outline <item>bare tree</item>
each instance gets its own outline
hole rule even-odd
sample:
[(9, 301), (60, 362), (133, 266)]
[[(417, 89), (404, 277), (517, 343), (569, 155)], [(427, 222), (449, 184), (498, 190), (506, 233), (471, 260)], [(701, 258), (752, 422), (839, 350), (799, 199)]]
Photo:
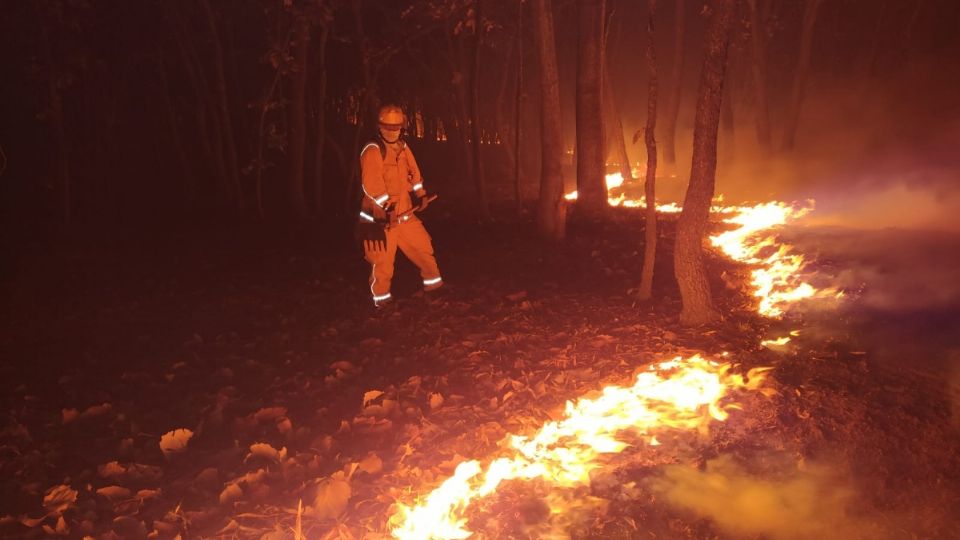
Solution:
[(578, 50), (576, 96), (576, 162), (578, 195), (577, 206), (593, 216), (603, 213), (607, 206), (607, 195), (604, 177), (605, 165), (603, 118), (603, 97), (605, 0), (578, 0)]
[(736, 0), (715, 0), (712, 5), (713, 11), (706, 38), (704, 59), (700, 79), (694, 127), (693, 152), (690, 179), (677, 229), (674, 257), (675, 275), (681, 294), (683, 307), (680, 317), (681, 325), (696, 325), (710, 322), (719, 317), (713, 306), (710, 289), (703, 262), (703, 244), (709, 223), (709, 209), (714, 192), (717, 157), (717, 141), (725, 72), (731, 27)]
[(208, 0), (200, 0), (212, 38), (214, 58), (214, 73), (216, 81), (217, 110), (219, 114), (223, 132), (223, 138), (227, 177), (230, 183), (230, 191), (235, 207), (242, 210), (244, 206), (243, 191), (240, 184), (237, 153), (230, 110), (225, 71), (225, 63), (220, 34), (216, 18)]
[(523, 70), (524, 64), (523, 33), (524, 29), (523, 20), (523, 8), (524, 0), (517, 0), (517, 63), (516, 86), (515, 132), (514, 147), (514, 195), (516, 202), (516, 213), (519, 218), (522, 214), (523, 203), (521, 189), (521, 149), (523, 97)]
[(757, 138), (762, 149), (769, 151), (772, 143), (771, 126), (769, 107), (769, 101), (767, 89), (767, 76), (766, 61), (767, 63), (765, 30), (767, 15), (767, 10), (760, 11), (758, 7), (758, 0), (747, 0), (749, 7), (752, 62), (752, 69), (756, 99), (755, 108), (755, 115)]
[(782, 150), (792, 150), (795, 144), (795, 139), (799, 121), (800, 113), (806, 89), (806, 82), (808, 74), (811, 56), (813, 32), (816, 23), (817, 13), (821, 0), (806, 0), (804, 4), (804, 10), (801, 34), (800, 52), (797, 66), (795, 72), (791, 97), (787, 111), (786, 122), (784, 128), (782, 146)]
[(322, 215), (323, 207), (323, 175), (326, 135), (326, 118), (327, 84), (328, 78), (326, 58), (326, 49), (329, 38), (333, 15), (332, 10), (325, 0), (317, 0), (319, 27), (317, 59), (318, 57), (318, 79), (316, 85), (316, 106), (317, 110), (316, 131), (316, 141), (314, 153), (314, 209), (317, 215)]
[(294, 13), (294, 61), (291, 71), (291, 98), (289, 111), (290, 117), (290, 134), (289, 151), (290, 167), (287, 188), (288, 203), (295, 219), (303, 219), (307, 212), (304, 185), (304, 179), (307, 135), (306, 120), (306, 95), (309, 45), (310, 41), (310, 21), (304, 13)]
[(566, 207), (563, 195), (562, 157), (563, 153), (559, 85), (552, 5), (551, 0), (532, 0), (532, 10), (534, 22), (534, 34), (541, 66), (541, 175), (538, 226), (541, 236), (548, 241), (560, 241), (565, 237)]
[(474, 0), (474, 26), (475, 34), (472, 63), (470, 107), (471, 111), (472, 171), (476, 192), (479, 218), (484, 222), (490, 219), (489, 207), (484, 186), (484, 170), (482, 156), (482, 133), (480, 105), (480, 79), (481, 57), (484, 31), (481, 7), (481, 0)]
[(676, 164), (676, 126), (678, 118), (682, 93), (682, 81), (685, 62), (685, 18), (686, 0), (675, 0), (673, 61), (669, 88), (667, 92), (667, 108), (663, 134), (664, 157), (668, 167), (674, 168)]
[(655, 187), (657, 164), (657, 147), (654, 134), (657, 120), (658, 76), (656, 61), (656, 57), (654, 23), (656, 11), (656, 0), (648, 0), (649, 18), (647, 28), (647, 40), (646, 57), (649, 74), (647, 117), (644, 136), (647, 153), (647, 164), (645, 182), (645, 242), (644, 255), (639, 295), (639, 299), (649, 299), (652, 295), (652, 288), (657, 242), (656, 192)]

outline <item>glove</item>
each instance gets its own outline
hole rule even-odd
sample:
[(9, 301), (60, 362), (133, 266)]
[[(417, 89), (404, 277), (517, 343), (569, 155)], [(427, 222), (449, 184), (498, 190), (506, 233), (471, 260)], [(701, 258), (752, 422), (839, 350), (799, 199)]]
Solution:
[(386, 232), (384, 226), (379, 223), (358, 223), (355, 230), (357, 240), (359, 241), (364, 252), (386, 252), (387, 247), (386, 242)]

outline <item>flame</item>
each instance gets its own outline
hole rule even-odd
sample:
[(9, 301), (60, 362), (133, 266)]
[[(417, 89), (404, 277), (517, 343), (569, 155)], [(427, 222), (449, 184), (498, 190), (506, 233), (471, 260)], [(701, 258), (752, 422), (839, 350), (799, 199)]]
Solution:
[[(781, 242), (771, 232), (791, 221), (802, 217), (812, 210), (812, 201), (805, 205), (790, 205), (777, 201), (748, 206), (723, 206), (723, 194), (715, 196), (711, 210), (714, 214), (726, 216), (722, 222), (735, 226), (730, 230), (710, 237), (711, 244), (733, 260), (752, 266), (751, 281), (754, 296), (758, 298), (757, 311), (764, 316), (776, 318), (782, 316), (787, 307), (801, 300), (816, 297), (834, 296), (839, 299), (843, 294), (833, 289), (818, 290), (802, 278), (805, 263), (802, 255), (793, 252), (793, 247)], [(605, 175), (608, 192), (608, 202), (611, 206), (636, 207), (646, 207), (645, 197), (630, 200), (620, 188), (625, 182), (620, 172)], [(657, 212), (678, 214), (683, 208), (674, 202), (656, 205)], [(577, 190), (564, 195), (566, 199), (572, 201), (577, 199)]]
[[(390, 519), (393, 537), (400, 539), (462, 539), (470, 536), (467, 513), (471, 503), (493, 493), (503, 481), (539, 479), (556, 488), (567, 488), (588, 484), (590, 472), (603, 465), (600, 461), (603, 455), (618, 452), (630, 444), (622, 439), (631, 433), (645, 437), (651, 446), (659, 445), (656, 434), (669, 429), (706, 430), (710, 422), (727, 420), (729, 410), (738, 406), (725, 399), (733, 390), (757, 390), (764, 380), (766, 368), (752, 369), (746, 376), (730, 373), (730, 363), (717, 363), (697, 355), (686, 359), (679, 357), (659, 363), (640, 373), (632, 387), (606, 386), (597, 398), (567, 402), (563, 419), (546, 423), (532, 437), (512, 435), (506, 449), (484, 467), (476, 460), (461, 462), (453, 475), (418, 503), (411, 506), (400, 503)], [(563, 508), (551, 508), (552, 513), (562, 512)]]

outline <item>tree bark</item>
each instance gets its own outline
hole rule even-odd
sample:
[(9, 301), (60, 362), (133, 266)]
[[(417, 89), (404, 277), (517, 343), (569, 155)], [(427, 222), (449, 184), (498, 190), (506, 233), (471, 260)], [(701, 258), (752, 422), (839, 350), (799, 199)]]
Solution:
[(649, 18), (647, 29), (648, 38), (646, 56), (649, 74), (649, 81), (647, 115), (645, 130), (645, 143), (647, 151), (647, 163), (645, 183), (645, 242), (644, 255), (639, 294), (641, 300), (649, 299), (652, 295), (652, 288), (657, 242), (656, 194), (655, 186), (657, 165), (657, 146), (655, 138), (655, 131), (657, 116), (658, 80), (656, 57), (654, 25), (656, 10), (656, 0), (648, 0)]
[(813, 32), (815, 27), (818, 9), (821, 0), (805, 0), (801, 37), (800, 52), (794, 78), (790, 102), (788, 108), (782, 143), (782, 150), (792, 150), (795, 145), (796, 132), (798, 127), (801, 108), (804, 99), (811, 55)]
[(758, 142), (763, 150), (770, 151), (772, 144), (771, 126), (769, 108), (769, 101), (767, 89), (766, 50), (766, 37), (764, 33), (766, 18), (762, 17), (757, 5), (758, 0), (748, 0), (751, 29), (752, 71), (756, 98), (755, 109), (755, 115), (757, 138)]
[(221, 203), (226, 200), (229, 189), (226, 176), (226, 171), (216, 118), (212, 122), (208, 114), (212, 107), (208, 85), (204, 76), (202, 66), (196, 56), (195, 50), (188, 38), (189, 32), (175, 2), (164, 3), (168, 9), (168, 13), (173, 23), (173, 34), (178, 47), (184, 69), (194, 94), (198, 141), (203, 152), (204, 162), (211, 164), (211, 173), (215, 180), (215, 203)]
[(534, 22), (534, 35), (541, 67), (541, 176), (538, 221), (538, 228), (541, 235), (546, 241), (557, 242), (565, 238), (566, 207), (563, 192), (562, 159), (563, 154), (559, 84), (552, 6), (551, 0), (532, 0), (532, 11)]
[(164, 58), (162, 52), (158, 52), (158, 74), (161, 85), (161, 91), (167, 116), (171, 136), (179, 167), (182, 186), (182, 203), (185, 208), (190, 208), (195, 204), (196, 194), (195, 179), (190, 169), (180, 130), (178, 116), (171, 95), (170, 85), (168, 80)]
[(295, 219), (302, 220), (307, 212), (304, 186), (306, 153), (306, 90), (310, 33), (310, 21), (303, 13), (296, 13), (294, 23), (296, 28), (294, 42), (294, 69), (292, 73), (290, 115), (290, 167), (287, 190), (289, 207)]
[(576, 97), (576, 159), (578, 198), (576, 204), (588, 214), (595, 217), (604, 213), (607, 206), (607, 197), (605, 181), (605, 163), (603, 117), (603, 97), (605, 0), (578, 0), (578, 51)]
[(608, 112), (607, 117), (611, 128), (606, 130), (607, 134), (606, 144), (612, 146), (615, 158), (618, 162), (621, 174), (625, 183), (633, 180), (631, 164), (625, 141), (622, 118), (614, 92), (608, 63), (604, 69), (604, 82), (605, 106)]
[(667, 95), (667, 108), (663, 134), (664, 159), (671, 170), (676, 167), (676, 130), (682, 94), (682, 81), (685, 62), (685, 18), (686, 0), (675, 0), (674, 40), (673, 55), (673, 61), (669, 88)]
[(238, 159), (229, 105), (225, 72), (225, 63), (223, 50), (215, 15), (208, 0), (200, 0), (203, 9), (212, 35), (214, 58), (214, 69), (218, 102), (218, 111), (220, 115), (223, 129), (223, 137), (225, 157), (228, 178), (231, 188), (232, 201), (238, 210), (242, 210), (244, 206), (243, 192), (239, 176)]
[(321, 23), (318, 41), (318, 59), (317, 104), (317, 134), (314, 155), (314, 209), (318, 216), (323, 216), (323, 173), (326, 136), (326, 97), (327, 85), (326, 48), (329, 35), (329, 22), (325, 21)]
[(472, 164), (472, 174), (476, 189), (478, 215), (481, 221), (487, 221), (491, 218), (484, 184), (484, 172), (482, 156), (482, 137), (480, 105), (480, 75), (483, 34), (483, 26), (481, 6), (481, 0), (474, 0), (474, 16), (475, 36), (472, 63), (471, 86), (470, 106), (471, 112)]
[(725, 71), (731, 27), (736, 0), (716, 0), (713, 4), (713, 14), (707, 31), (704, 60), (700, 78), (694, 128), (693, 152), (690, 179), (681, 214), (678, 222), (674, 256), (675, 276), (680, 290), (683, 306), (679, 321), (684, 325), (697, 325), (713, 321), (719, 317), (713, 306), (710, 289), (703, 262), (703, 241), (708, 229), (710, 204), (714, 193), (717, 156), (717, 141)]
[(524, 62), (523, 33), (524, 29), (523, 20), (523, 8), (524, 0), (517, 0), (517, 61), (515, 118), (514, 161), (514, 194), (516, 206), (516, 214), (518, 218), (522, 215), (523, 205), (521, 187), (521, 148), (523, 93), (523, 70)]

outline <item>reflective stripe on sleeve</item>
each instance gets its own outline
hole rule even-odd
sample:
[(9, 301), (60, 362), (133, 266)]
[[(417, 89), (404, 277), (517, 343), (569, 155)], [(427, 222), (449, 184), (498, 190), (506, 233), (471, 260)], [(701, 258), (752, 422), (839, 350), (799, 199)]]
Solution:
[(412, 188), (414, 191), (418, 191), (422, 189), (423, 188), (423, 184), (421, 183), (416, 183)]
[(422, 281), (425, 286), (429, 286), (434, 285), (441, 282), (442, 278), (438, 276), (438, 277), (430, 279), (426, 279)]
[(370, 147), (377, 147), (378, 149), (378, 145), (375, 143), (371, 142), (364, 146), (360, 153), (361, 157)]
[(375, 295), (373, 297), (374, 304), (388, 300), (392, 297), (391, 293), (387, 293), (379, 296)]
[(379, 197), (374, 199), (374, 200), (377, 204), (381, 206), (389, 199), (389, 195), (387, 194), (383, 194), (383, 195)]
[(375, 222), (375, 221), (374, 217), (362, 211), (360, 213), (360, 217), (370, 222)]

